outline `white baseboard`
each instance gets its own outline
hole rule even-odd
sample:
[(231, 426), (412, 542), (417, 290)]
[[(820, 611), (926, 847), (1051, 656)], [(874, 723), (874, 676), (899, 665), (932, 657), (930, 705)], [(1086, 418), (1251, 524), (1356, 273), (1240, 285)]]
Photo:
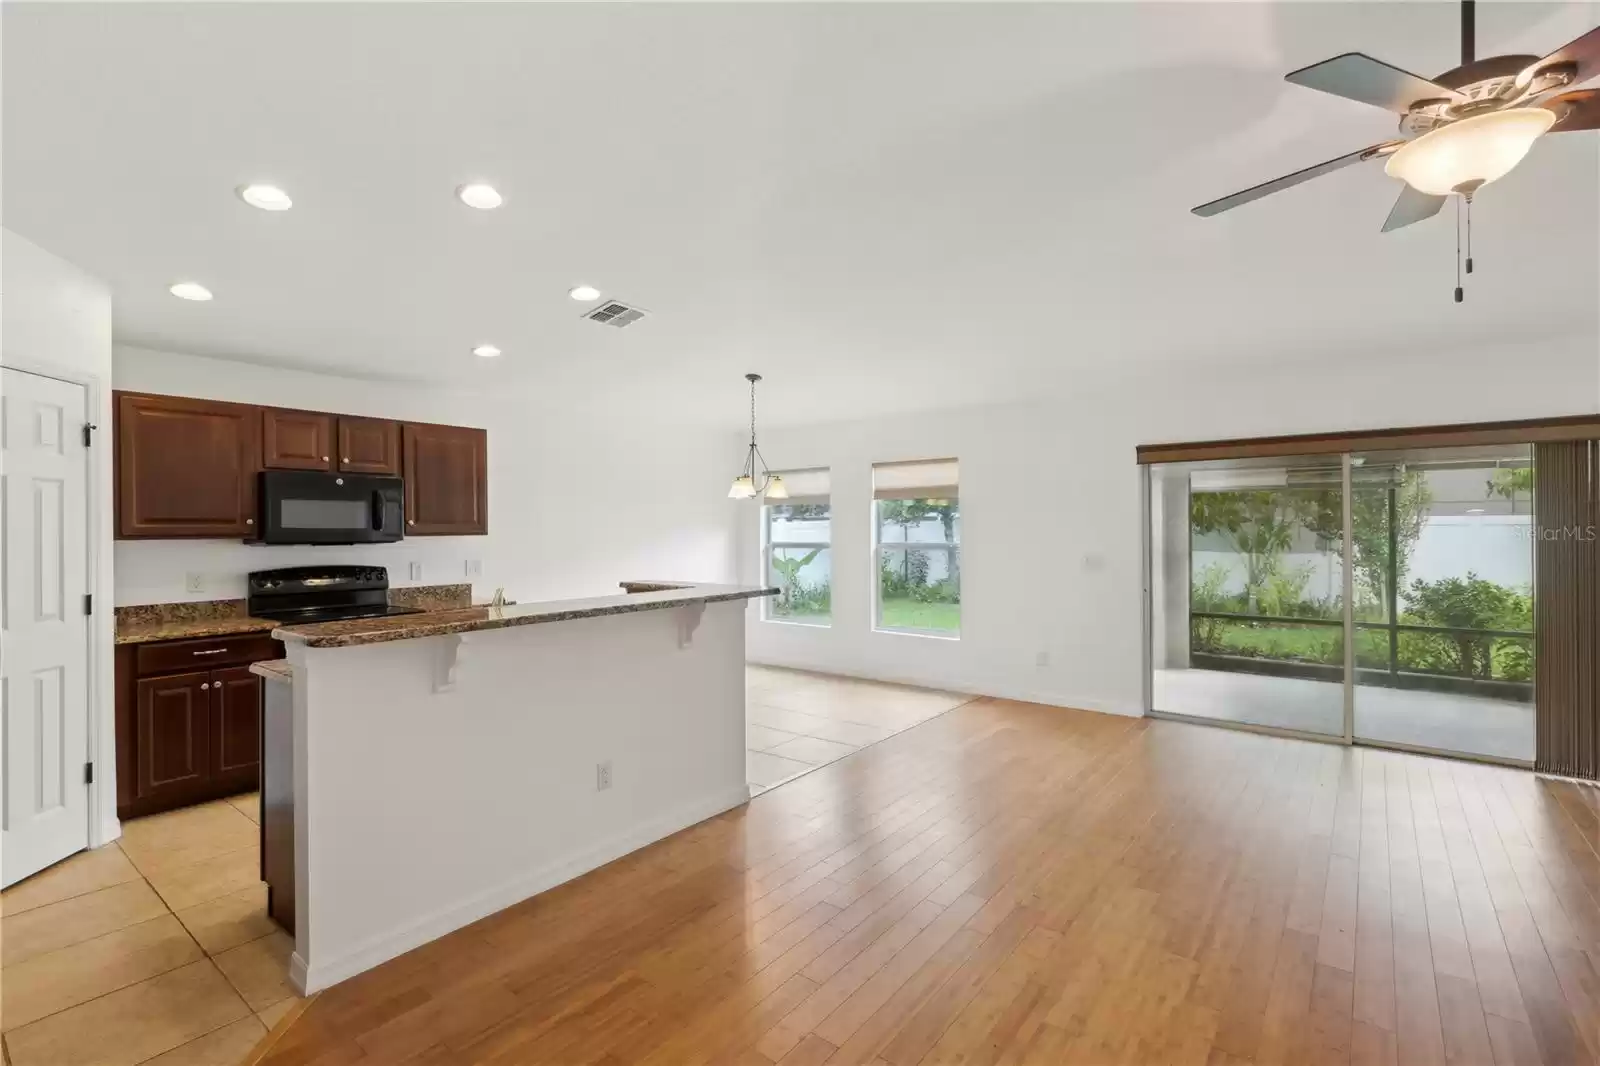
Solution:
[(534, 868), (498, 886), (466, 898), (406, 926), (375, 936), (339, 957), (305, 960), (296, 952), (290, 959), (290, 980), (303, 996), (327, 988), (493, 913), (566, 882), (636, 850), (749, 801), (750, 791), (744, 782), (652, 820), (627, 833), (605, 840), (580, 852)]

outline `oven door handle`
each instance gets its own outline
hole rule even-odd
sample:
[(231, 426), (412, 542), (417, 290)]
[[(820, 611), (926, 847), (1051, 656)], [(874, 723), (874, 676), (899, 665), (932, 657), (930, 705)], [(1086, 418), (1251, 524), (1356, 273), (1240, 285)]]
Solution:
[(380, 533), (385, 529), (385, 497), (382, 490), (373, 490), (371, 494), (370, 527), (372, 531)]

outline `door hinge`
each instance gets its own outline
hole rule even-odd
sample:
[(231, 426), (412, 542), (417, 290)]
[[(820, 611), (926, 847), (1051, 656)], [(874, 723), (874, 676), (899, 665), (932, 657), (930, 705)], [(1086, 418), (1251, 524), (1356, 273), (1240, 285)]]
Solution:
[(93, 611), (93, 594), (85, 594), (84, 599), (84, 610), (86, 615), (92, 615)]
[(97, 426), (92, 423), (85, 423), (83, 426), (83, 443), (85, 447), (91, 447), (93, 442), (92, 436)]
[(84, 784), (92, 784), (94, 780), (94, 765), (91, 761), (84, 764)]

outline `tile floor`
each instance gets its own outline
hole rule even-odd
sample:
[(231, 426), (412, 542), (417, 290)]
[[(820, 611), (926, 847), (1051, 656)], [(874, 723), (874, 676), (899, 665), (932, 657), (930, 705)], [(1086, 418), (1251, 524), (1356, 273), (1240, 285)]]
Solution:
[(265, 916), (266, 886), (258, 880), (257, 801), (253, 794), (124, 822), (120, 841), (72, 857), (0, 894), (0, 1028), (7, 1063), (18, 1066), (235, 1066), (298, 1000), (286, 978), (292, 941)]
[[(299, 1001), (286, 977), (292, 941), (265, 916), (266, 886), (259, 881), (257, 798), (252, 794), (125, 822), (120, 841), (71, 858), (0, 894), (0, 1034), (8, 1066), (237, 1066), (277, 1021)], [(753, 665), (748, 671), (748, 779), (759, 792), (968, 702), (965, 695)]]
[(962, 694), (770, 667), (747, 667), (747, 778), (754, 794), (969, 702), (972, 697)]

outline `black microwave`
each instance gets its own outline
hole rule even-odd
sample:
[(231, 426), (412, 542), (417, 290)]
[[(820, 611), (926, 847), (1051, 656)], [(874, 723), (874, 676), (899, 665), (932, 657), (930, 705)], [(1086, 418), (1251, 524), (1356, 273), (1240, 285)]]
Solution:
[(258, 542), (269, 544), (347, 544), (389, 542), (404, 539), (404, 502), (401, 477), (298, 471), (266, 471), (260, 474), (260, 521)]

